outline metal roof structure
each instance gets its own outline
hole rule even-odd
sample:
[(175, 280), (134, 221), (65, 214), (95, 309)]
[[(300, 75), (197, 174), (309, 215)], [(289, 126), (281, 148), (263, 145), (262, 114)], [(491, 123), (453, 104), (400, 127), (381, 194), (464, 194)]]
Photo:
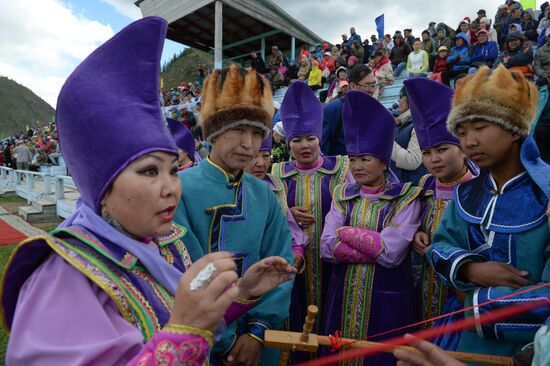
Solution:
[(216, 47), (216, 23), (221, 24), (223, 42), (220, 41), (224, 59), (233, 59), (250, 55), (250, 51), (261, 50), (265, 58), (265, 48), (276, 44), (281, 50), (294, 50), (303, 44), (314, 45), (322, 43), (322, 39), (283, 10), (270, 0), (139, 0), (135, 3), (139, 8), (144, 16), (160, 16), (167, 20), (169, 24), (167, 38), (176, 42), (205, 51), (213, 51)]

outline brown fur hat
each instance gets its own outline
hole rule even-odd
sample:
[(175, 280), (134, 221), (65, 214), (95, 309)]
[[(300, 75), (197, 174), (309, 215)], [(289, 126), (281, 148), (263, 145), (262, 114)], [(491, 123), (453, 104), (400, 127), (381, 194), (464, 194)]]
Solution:
[(476, 73), (467, 76), (457, 82), (452, 105), (452, 109), (447, 120), (447, 129), (456, 136), (458, 125), (463, 122), (483, 120), (497, 124), (506, 130), (524, 136), (528, 134), (529, 128), (535, 117), (537, 111), (538, 91), (534, 84), (526, 80), (521, 73), (510, 71), (501, 64), (496, 70), (491, 70), (485, 66), (481, 67)]
[(272, 119), (274, 111), (271, 88), (269, 82), (252, 68), (245, 69), (232, 65), (228, 68), (215, 71), (206, 78), (201, 95), (200, 123), (204, 137), (208, 142), (230, 129), (240, 125), (248, 125), (260, 128), (264, 133), (264, 139), (272, 129)]

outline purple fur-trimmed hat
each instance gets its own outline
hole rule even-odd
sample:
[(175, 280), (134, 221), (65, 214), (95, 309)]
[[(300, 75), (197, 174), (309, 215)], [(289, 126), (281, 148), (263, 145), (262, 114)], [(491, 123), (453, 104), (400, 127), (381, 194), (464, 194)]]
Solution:
[(446, 143), (452, 144), (460, 146), (459, 141), (448, 131), (446, 123), (448, 116), (450, 112), (453, 95), (452, 89), (440, 83), (424, 78), (412, 78), (404, 81), (404, 85), (407, 91), (412, 120), (418, 140), (421, 149), (428, 149)]
[(374, 98), (364, 92), (358, 91), (351, 91), (346, 94), (344, 101), (342, 114), (345, 140), (347, 152), (349, 156), (353, 156), (370, 155), (378, 158), (388, 166), (390, 163), (396, 125), (395, 121), (391, 113), (381, 104)]
[(263, 141), (260, 147), (259, 151), (270, 151), (272, 150), (272, 146), (273, 140), (272, 133), (269, 133), (269, 134)]
[(189, 157), (189, 158), (193, 159), (195, 151), (195, 141), (193, 136), (188, 128), (181, 122), (171, 118), (167, 118), (168, 127), (172, 135), (176, 145), (179, 149), (185, 152)]
[(63, 156), (78, 188), (83, 202), (95, 211), (99, 213), (101, 200), (117, 176), (130, 164), (144, 155), (152, 152), (159, 151), (177, 155), (177, 148), (171, 135), (165, 125), (160, 105), (159, 93), (160, 60), (167, 28), (166, 21), (158, 17), (148, 17), (130, 24), (88, 56), (73, 72), (66, 81), (59, 94), (56, 111), (58, 131)]
[(296, 81), (291, 84), (286, 93), (281, 106), (280, 113), (287, 141), (288, 143), (295, 137), (300, 136), (315, 135), (321, 141), (322, 137), (323, 117), (323, 106), (317, 98), (311, 88), (305, 83), (301, 81)]

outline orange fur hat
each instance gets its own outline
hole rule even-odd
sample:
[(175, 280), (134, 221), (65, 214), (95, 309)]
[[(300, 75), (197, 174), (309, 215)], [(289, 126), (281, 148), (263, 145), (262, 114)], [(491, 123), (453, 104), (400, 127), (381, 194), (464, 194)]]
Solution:
[(201, 107), (199, 120), (204, 138), (208, 141), (239, 125), (247, 125), (260, 128), (264, 133), (264, 139), (272, 129), (272, 119), (274, 111), (271, 88), (269, 82), (252, 68), (245, 69), (232, 65), (228, 68), (214, 71), (205, 81), (201, 96)]
[(467, 76), (457, 82), (452, 105), (452, 109), (447, 120), (447, 129), (456, 136), (458, 125), (464, 122), (481, 120), (494, 123), (511, 132), (524, 136), (528, 134), (530, 126), (536, 117), (538, 98), (538, 91), (535, 85), (527, 80), (519, 73), (511, 71), (501, 65), (494, 70), (491, 70), (485, 66), (480, 68), (476, 73)]

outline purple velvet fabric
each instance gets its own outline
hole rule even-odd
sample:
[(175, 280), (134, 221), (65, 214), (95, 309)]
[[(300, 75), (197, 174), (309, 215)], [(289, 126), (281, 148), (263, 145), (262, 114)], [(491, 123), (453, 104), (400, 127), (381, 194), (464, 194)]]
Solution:
[(174, 139), (176, 146), (187, 154), (190, 158), (194, 158), (195, 150), (195, 141), (193, 136), (188, 128), (181, 122), (171, 118), (167, 118), (168, 127)]
[(67, 79), (59, 94), (56, 112), (60, 143), (64, 159), (81, 195), (82, 200), (90, 207), (99, 212), (101, 198), (119, 173), (131, 162), (150, 152), (161, 151), (177, 155), (177, 149), (164, 122), (159, 101), (159, 88), (160, 60), (167, 28), (166, 21), (158, 17), (147, 17), (129, 25), (97, 49), (80, 64)]
[(280, 113), (287, 141), (289, 142), (295, 137), (310, 135), (315, 135), (321, 142), (322, 138), (323, 116), (323, 107), (309, 86), (305, 83), (301, 81), (296, 81), (291, 84), (286, 93), (283, 101), (281, 105)]
[(358, 91), (349, 91), (345, 97), (342, 114), (345, 140), (348, 155), (352, 156), (371, 155), (376, 157), (388, 165), (390, 164), (396, 125), (394, 118), (388, 110), (374, 98), (366, 93)]
[(263, 141), (260, 147), (260, 151), (270, 151), (272, 150), (272, 146), (273, 140), (272, 133), (269, 133), (269, 134)]
[(458, 140), (447, 130), (446, 121), (451, 108), (453, 93), (452, 89), (442, 84), (426, 78), (412, 78), (404, 81), (404, 85), (407, 90), (407, 94), (413, 123), (419, 143), (421, 149), (428, 149), (446, 143), (452, 144), (460, 146)]

